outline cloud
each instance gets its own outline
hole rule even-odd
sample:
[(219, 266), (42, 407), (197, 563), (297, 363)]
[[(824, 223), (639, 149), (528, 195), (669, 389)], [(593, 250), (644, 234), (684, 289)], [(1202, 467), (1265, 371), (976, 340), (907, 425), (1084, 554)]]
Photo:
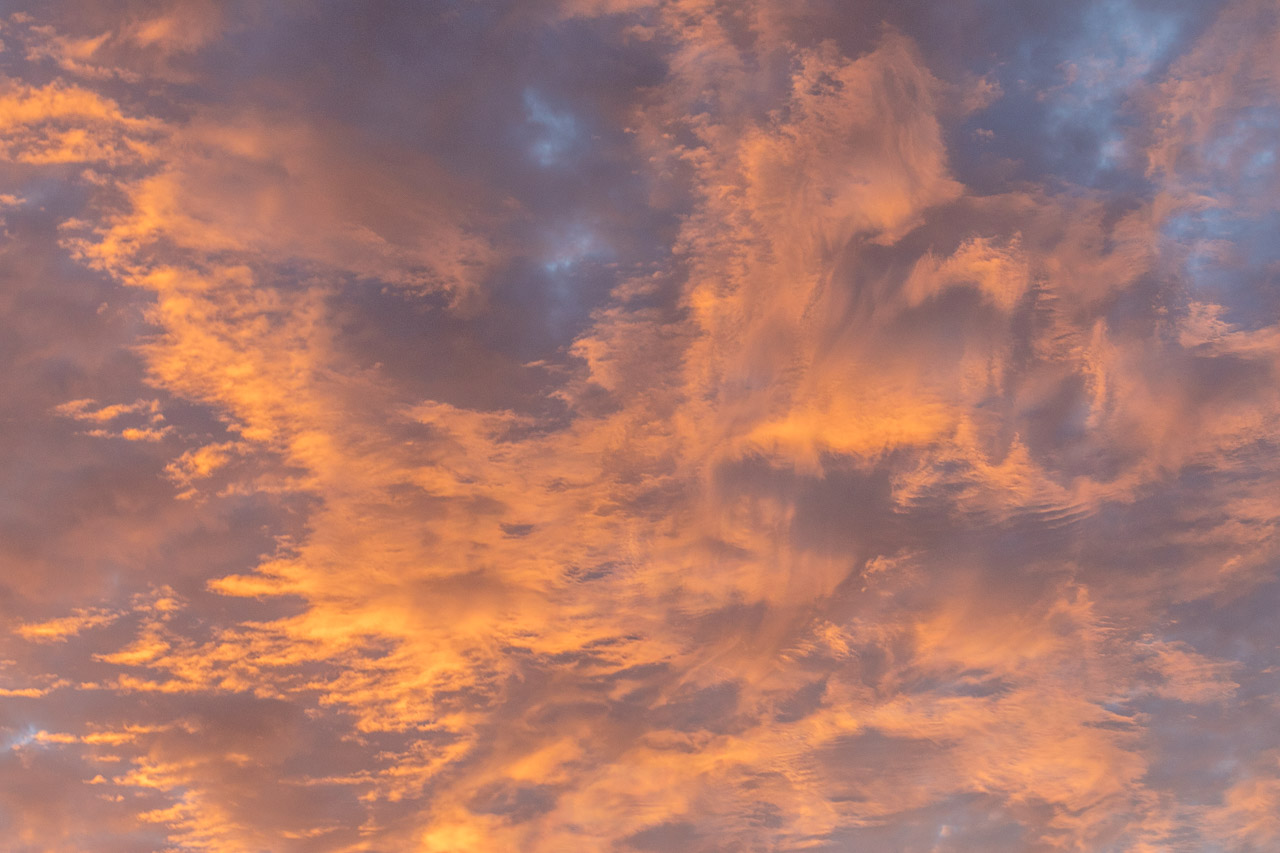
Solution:
[[(279, 6), (246, 24), (208, 4), (143, 3), (75, 21), (75, 3), (4, 24), (28, 49), (3, 65), (5, 234), (0, 347), (24, 368), (3, 379), (3, 452), (18, 485), (0, 493), (5, 572), (0, 807), (25, 849), (280, 850), (1230, 849), (1274, 841), (1275, 740), (1257, 720), (1274, 709), (1275, 473), (1277, 334), (1268, 302), (1267, 52), (1276, 24), (1261, 3), (1147, 14), (1138, 3), (1010, 7), (981, 34), (944, 28), (921, 5), (539, 3), (477, 8)], [(1096, 146), (1054, 150), (1045, 136), (1087, 127)]]
[(115, 620), (119, 614), (101, 610), (91, 610), (79, 609), (71, 615), (43, 622), (24, 624), (17, 627), (14, 631), (25, 639), (43, 642), (62, 642), (86, 629), (108, 624)]
[(6, 137), (0, 153), (6, 160), (37, 164), (82, 163), (103, 163), (112, 165), (149, 159), (152, 150), (150, 140), (158, 126), (154, 121), (127, 115), (115, 101), (83, 87), (55, 81), (42, 86), (30, 86), (14, 80), (2, 80), (0, 84), (0, 128)]

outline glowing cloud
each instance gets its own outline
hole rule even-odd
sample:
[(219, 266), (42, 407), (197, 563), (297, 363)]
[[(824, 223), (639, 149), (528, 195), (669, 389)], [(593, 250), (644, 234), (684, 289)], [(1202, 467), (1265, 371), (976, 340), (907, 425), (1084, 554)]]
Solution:
[(599, 851), (614, 850), (1249, 851), (1280, 845), (1279, 665), (1280, 369), (1275, 133), (1280, 124), (1280, 17), (1262, 0), (1150, 7), (1120, 0), (1068, 4), (739, 1), (416, 4), (86, 3), (58, 0), (0, 18), (0, 348), (11, 365), (0, 384), (0, 610), (0, 821), (16, 851)]

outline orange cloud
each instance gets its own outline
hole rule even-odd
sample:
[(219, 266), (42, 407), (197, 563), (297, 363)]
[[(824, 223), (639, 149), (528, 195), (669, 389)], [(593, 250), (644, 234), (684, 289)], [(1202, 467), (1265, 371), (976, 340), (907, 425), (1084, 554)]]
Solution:
[[(51, 391), (22, 416), (59, 430), (74, 473), (113, 453), (142, 473), (127, 489), (72, 508), (94, 519), (146, 487), (162, 495), (163, 519), (123, 516), (104, 545), (87, 529), (44, 561), (100, 560), (97, 591), (56, 590), (59, 617), (14, 593), (3, 698), (21, 710), (0, 717), (11, 765), (95, 808), (113, 842), (201, 850), (985, 849), (1148, 850), (1271, 843), (1275, 743), (1230, 733), (1270, 692), (1266, 619), (1249, 608), (1275, 581), (1276, 330), (1229, 287), (1194, 294), (1177, 217), (1207, 209), (1212, 157), (1186, 170), (1238, 100), (1234, 82), (1209, 68), (1248, 2), (1233, 6), (1131, 109), (1152, 120), (1145, 185), (1072, 185), (1056, 175), (997, 182), (964, 117), (1020, 95), (957, 63), (926, 31), (822, 32), (821, 4), (564, 3), (547, 38), (562, 50), (603, 39), (625, 59), (602, 60), (600, 93), (579, 78), (562, 114), (530, 119), (530, 86), (555, 91), (565, 70), (537, 51), (488, 70), (411, 66), (451, 105), (457, 138), (293, 78), (286, 46), (237, 78), (226, 57), (264, 50), (212, 6), (161, 6), (102, 35), (48, 33), (29, 63), (51, 62), (81, 83), (9, 81), (0, 96), (7, 159), (54, 182), (66, 163), (94, 165), (74, 186), (93, 198), (51, 225), (20, 205), (13, 220), (83, 265), (132, 313), (98, 373), (44, 367)], [(20, 815), (22, 845), (76, 850), (99, 824), (28, 802), (0, 783), (0, 809)], [(289, 22), (309, 53), (366, 48), (319, 10)], [(1233, 232), (1196, 256), (1217, 271), (1263, 265)], [(412, 50), (376, 46), (352, 73), (392, 85)], [(158, 67), (94, 76), (124, 44), (165, 56)], [(1202, 758), (1228, 741), (1251, 761), (1228, 778)], [(528, 154), (534, 133), (557, 134), (572, 165)], [(386, 40), (410, 30), (389, 11), (359, 19)], [(445, 17), (440, 53), (471, 30), (494, 22)], [(532, 24), (514, 10), (477, 44)], [(481, 158), (466, 133), (487, 133), (496, 157)], [(559, 246), (584, 221), (593, 237)], [(1187, 90), (1214, 96), (1205, 116)]]

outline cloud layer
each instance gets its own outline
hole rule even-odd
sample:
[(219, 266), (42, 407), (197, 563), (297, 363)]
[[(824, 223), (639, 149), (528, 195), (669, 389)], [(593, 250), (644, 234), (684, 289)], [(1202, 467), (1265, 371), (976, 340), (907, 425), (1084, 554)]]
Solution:
[(590, 0), (501, 4), (108, 2), (58, 0), (0, 18), (0, 382), (0, 615), (0, 817), (14, 851), (937, 851), (1263, 851), (1280, 844), (1277, 440), (1280, 436), (1279, 182), (1280, 16), (1271, 2), (936, 3)]

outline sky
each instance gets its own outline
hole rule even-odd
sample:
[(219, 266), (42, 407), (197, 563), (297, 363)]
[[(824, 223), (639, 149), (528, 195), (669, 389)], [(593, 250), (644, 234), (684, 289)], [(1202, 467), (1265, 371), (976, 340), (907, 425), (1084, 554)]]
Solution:
[(1276, 0), (152, 0), (5, 0), (0, 6), (0, 826), (7, 853), (764, 853), (770, 851), (945, 853), (1263, 853), (1280, 849), (1280, 10)]

